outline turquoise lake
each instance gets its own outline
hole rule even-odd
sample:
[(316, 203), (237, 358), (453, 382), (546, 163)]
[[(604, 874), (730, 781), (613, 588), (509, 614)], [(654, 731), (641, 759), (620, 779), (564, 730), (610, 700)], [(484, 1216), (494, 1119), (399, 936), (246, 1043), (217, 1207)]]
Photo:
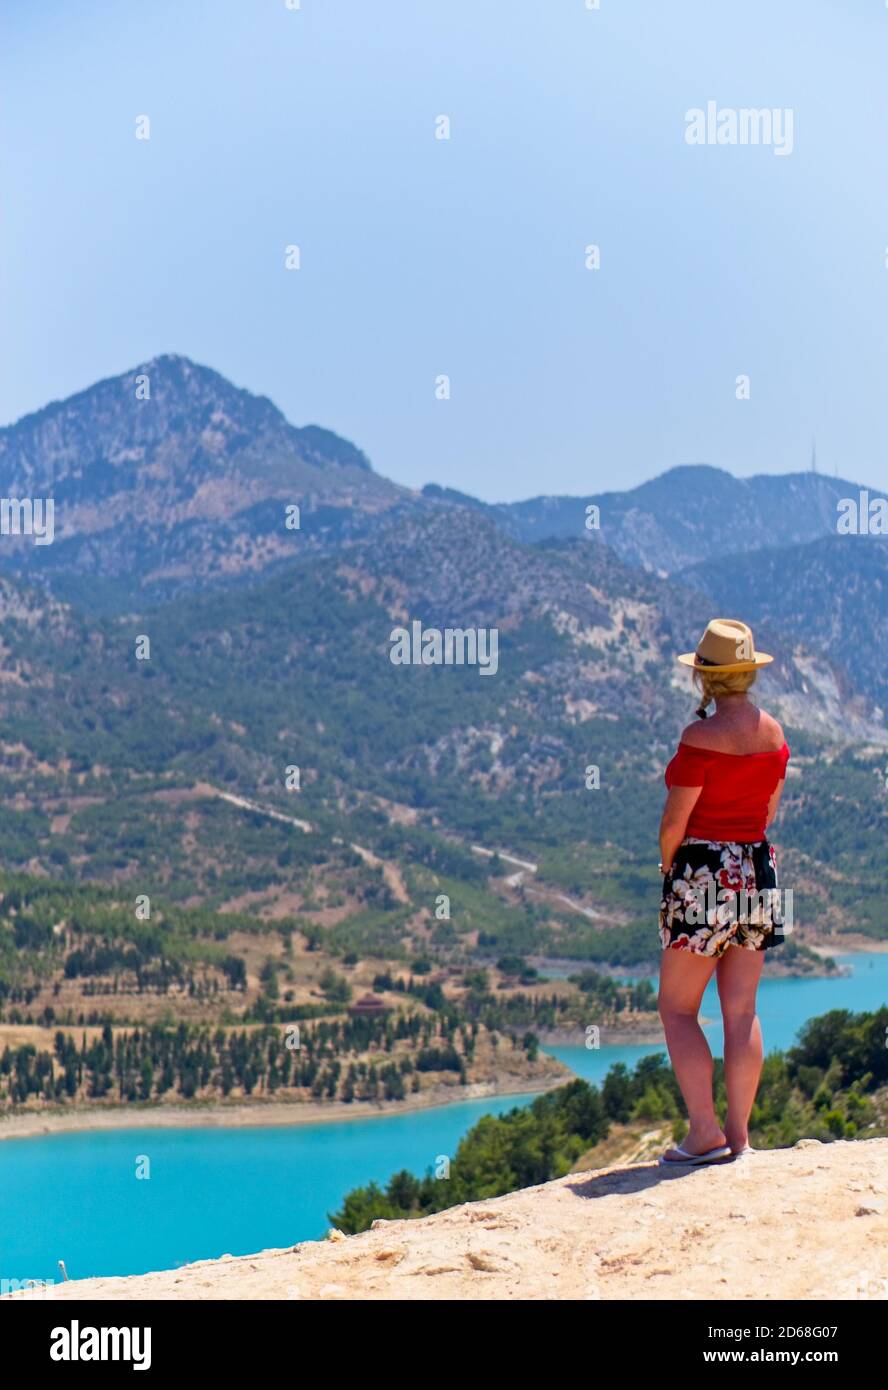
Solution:
[[(63, 1258), (70, 1278), (141, 1273), (227, 1253), (238, 1255), (321, 1236), (345, 1192), (372, 1179), (383, 1182), (398, 1168), (421, 1174), (441, 1155), (452, 1156), (461, 1136), (481, 1115), (502, 1112), (532, 1098), (507, 1097), (394, 1116), (288, 1128), (125, 1130), (0, 1141), (0, 1279), (59, 1278), (57, 1261)], [(880, 1008), (888, 998), (888, 953), (868, 953), (838, 958), (853, 968), (853, 975), (831, 980), (764, 980), (758, 993), (766, 1050), (788, 1047), (806, 1019), (838, 1007), (856, 1011)], [(660, 1046), (621, 1046), (600, 1049), (552, 1048), (580, 1077), (599, 1082), (616, 1061), (632, 1066), (639, 1057), (663, 1050)], [(718, 1019), (718, 999), (713, 985), (704, 998), (703, 1016)], [(716, 1022), (706, 1031), (715, 1054), (721, 1053), (721, 1027)], [(150, 1159), (150, 1180), (135, 1177), (138, 1156)]]

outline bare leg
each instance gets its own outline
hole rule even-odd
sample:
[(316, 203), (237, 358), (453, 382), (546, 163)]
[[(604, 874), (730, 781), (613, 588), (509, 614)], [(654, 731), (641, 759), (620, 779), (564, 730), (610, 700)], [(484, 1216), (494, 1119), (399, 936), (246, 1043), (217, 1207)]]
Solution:
[(724, 1070), (728, 1105), (725, 1126), (726, 1139), (735, 1154), (739, 1152), (748, 1144), (748, 1121), (760, 1080), (763, 1061), (762, 1033), (756, 1011), (756, 993), (764, 962), (764, 951), (754, 951), (731, 945), (718, 962), (717, 981), (724, 1024)]
[[(704, 1153), (725, 1143), (726, 1139), (715, 1115), (712, 1090), (713, 1062), (711, 1051), (698, 1021), (699, 1008), (703, 993), (716, 967), (716, 959), (685, 951), (667, 950), (662, 952), (658, 1008), (664, 1027), (669, 1055), (688, 1111), (689, 1132), (682, 1146), (690, 1153)], [(665, 1155), (672, 1159), (681, 1157), (671, 1148)]]

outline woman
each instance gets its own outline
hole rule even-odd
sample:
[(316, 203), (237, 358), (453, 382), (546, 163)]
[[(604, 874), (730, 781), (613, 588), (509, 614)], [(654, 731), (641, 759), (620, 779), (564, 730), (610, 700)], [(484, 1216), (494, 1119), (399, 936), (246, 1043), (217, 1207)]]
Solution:
[[(765, 836), (780, 803), (789, 751), (779, 722), (751, 703), (748, 694), (759, 668), (773, 661), (771, 656), (755, 650), (751, 629), (735, 619), (710, 621), (696, 652), (677, 659), (694, 670), (693, 680), (702, 695), (697, 722), (684, 729), (676, 754), (666, 769), (667, 796), (660, 828), (662, 895), (659, 928), (662, 947), (659, 1008), (672, 1064), (687, 1107), (690, 1128), (684, 1141), (661, 1156), (660, 1164), (703, 1164), (748, 1152), (748, 1123), (763, 1064), (762, 1034), (756, 1014), (756, 993), (766, 950), (783, 940), (774, 851)], [(728, 1104), (724, 1127), (717, 1122), (712, 1093), (713, 1058), (697, 1017), (702, 995), (715, 972), (724, 1023), (724, 1070)], [(706, 707), (714, 700), (716, 713), (707, 720)]]

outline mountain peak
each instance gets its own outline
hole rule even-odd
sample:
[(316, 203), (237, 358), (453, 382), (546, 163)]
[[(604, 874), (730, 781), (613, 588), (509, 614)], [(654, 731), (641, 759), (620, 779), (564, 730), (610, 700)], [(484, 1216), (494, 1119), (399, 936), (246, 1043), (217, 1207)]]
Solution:
[(368, 516), (399, 501), (402, 491), (374, 474), (367, 458), (352, 443), (317, 425), (294, 427), (272, 401), (235, 385), (220, 373), (178, 353), (163, 353), (0, 429), (0, 467), (9, 496), (54, 499), (56, 544), (37, 548), (23, 537), (12, 539), (4, 554), (10, 568), (53, 578), (99, 576), (111, 582), (196, 584), (210, 573), (231, 579), (293, 556), (295, 535), (285, 527), (285, 508), (299, 505), (302, 529), (316, 538), (360, 529)]
[[(0, 459), (7, 486), (26, 494), (63, 496), (77, 480), (76, 492), (81, 499), (95, 492), (106, 497), (111, 483), (129, 488), (139, 475), (155, 475), (162, 456), (169, 468), (177, 461), (188, 466), (194, 488), (201, 486), (206, 468), (216, 473), (227, 466), (249, 477), (257, 468), (264, 474), (273, 458), (281, 467), (281, 481), (286, 481), (287, 460), (323, 470), (353, 468), (372, 473), (368, 459), (352, 444), (320, 426), (294, 427), (270, 399), (238, 387), (217, 371), (180, 354), (164, 353), (29, 415), (0, 430)], [(179, 483), (186, 487), (189, 480), (180, 474)]]
[[(150, 392), (150, 399), (163, 399), (171, 404), (175, 402), (191, 407), (209, 406), (231, 412), (253, 428), (271, 427), (293, 429), (280, 409), (267, 397), (237, 386), (221, 373), (180, 354), (168, 353), (159, 355), (119, 376), (98, 384), (97, 388), (109, 387), (116, 391), (131, 392), (138, 399), (143, 399), (145, 381)], [(142, 394), (137, 396), (136, 384), (143, 381)]]

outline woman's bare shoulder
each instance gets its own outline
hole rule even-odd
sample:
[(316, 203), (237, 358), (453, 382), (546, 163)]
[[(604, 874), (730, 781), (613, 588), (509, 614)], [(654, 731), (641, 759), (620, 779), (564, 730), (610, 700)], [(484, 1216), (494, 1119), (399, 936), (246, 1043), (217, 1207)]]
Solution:
[[(684, 728), (680, 736), (679, 742), (694, 747), (705, 747), (711, 743), (711, 732), (707, 730), (705, 723), (701, 721), (695, 721)], [(707, 740), (707, 732), (710, 736)]]
[(759, 710), (760, 720), (760, 731), (763, 736), (770, 735), (767, 742), (772, 743), (775, 751), (779, 750), (785, 742), (785, 736), (781, 724), (772, 716), (763, 710)]
[(764, 711), (757, 710), (757, 720), (743, 732), (739, 732), (735, 726), (723, 725), (715, 715), (705, 721), (698, 720), (683, 728), (679, 742), (685, 746), (703, 751), (735, 753), (779, 751), (785, 741), (783, 729), (778, 721)]

